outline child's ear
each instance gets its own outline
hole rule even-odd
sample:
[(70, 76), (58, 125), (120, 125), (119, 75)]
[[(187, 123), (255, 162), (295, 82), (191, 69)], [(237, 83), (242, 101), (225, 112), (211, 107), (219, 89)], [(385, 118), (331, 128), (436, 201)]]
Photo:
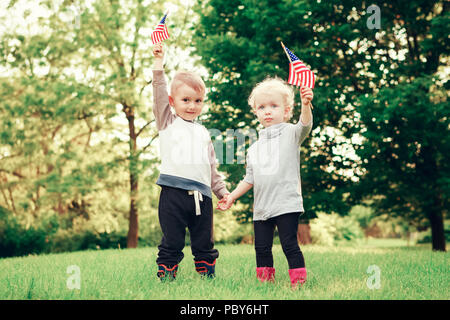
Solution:
[(168, 96), (169, 100), (169, 104), (170, 106), (174, 106), (174, 99), (170, 96)]
[(285, 107), (284, 114), (285, 118), (287, 118), (291, 110), (291, 107), (287, 106), (289, 107)]

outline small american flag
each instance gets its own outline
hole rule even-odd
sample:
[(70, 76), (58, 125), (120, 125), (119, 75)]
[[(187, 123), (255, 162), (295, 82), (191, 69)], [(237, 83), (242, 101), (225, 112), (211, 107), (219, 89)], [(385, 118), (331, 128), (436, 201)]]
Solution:
[(313, 72), (296, 56), (286, 47), (283, 44), (283, 46), (288, 56), (290, 61), (289, 70), (289, 74), (288, 83), (297, 86), (304, 86), (313, 89), (315, 84), (315, 76)]
[(151, 39), (154, 45), (155, 44), (159, 43), (169, 38), (169, 36), (167, 28), (165, 24), (165, 20), (167, 16), (167, 14), (165, 14), (161, 21), (160, 21), (158, 25), (152, 33), (151, 35)]

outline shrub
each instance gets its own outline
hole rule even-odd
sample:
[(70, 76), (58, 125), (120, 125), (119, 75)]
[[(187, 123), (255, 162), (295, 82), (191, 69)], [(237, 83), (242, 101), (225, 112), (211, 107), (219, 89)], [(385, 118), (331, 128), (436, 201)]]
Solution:
[(355, 205), (357, 206), (353, 206), (349, 213), (349, 216), (355, 219), (363, 229), (365, 229), (369, 227), (375, 217), (374, 213), (372, 208), (361, 205)]
[(351, 217), (342, 217), (335, 213), (329, 214), (319, 212), (316, 219), (311, 220), (310, 225), (312, 242), (317, 244), (330, 245), (334, 245), (338, 241), (350, 241), (363, 238), (363, 231), (357, 221)]
[(240, 243), (246, 234), (247, 235), (251, 232), (249, 229), (249, 224), (240, 224), (237, 220), (235, 216), (228, 212), (225, 212), (214, 215), (214, 238), (216, 243)]
[(31, 254), (37, 254), (49, 251), (49, 243), (52, 236), (56, 231), (58, 227), (57, 220), (52, 216), (37, 221), (37, 225), (28, 228), (21, 224), (18, 220), (12, 213), (1, 207), (0, 208), (0, 257), (4, 257), (21, 256)]
[[(417, 243), (422, 244), (427, 243), (431, 243), (432, 241), (431, 229), (428, 229), (428, 230), (418, 233), (418, 236)], [(444, 235), (446, 243), (449, 243), (450, 241), (450, 220), (445, 220), (444, 223)]]
[(75, 232), (71, 230), (60, 229), (52, 238), (51, 245), (51, 252), (63, 252), (96, 249), (122, 248), (126, 248), (127, 238), (127, 234), (122, 232), (116, 232), (116, 231), (108, 233), (104, 232), (100, 233), (90, 230), (84, 230), (81, 232)]
[[(156, 246), (160, 243), (162, 236), (162, 232), (159, 223), (157, 210), (148, 210), (140, 214), (139, 221), (139, 247), (144, 246)], [(122, 225), (129, 226), (123, 222)], [(124, 230), (126, 234), (127, 231)]]

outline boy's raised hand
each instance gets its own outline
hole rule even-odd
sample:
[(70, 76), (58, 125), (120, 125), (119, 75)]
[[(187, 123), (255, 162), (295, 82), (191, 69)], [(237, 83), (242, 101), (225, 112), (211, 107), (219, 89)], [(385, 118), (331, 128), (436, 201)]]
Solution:
[(307, 87), (303, 87), (303, 85), (300, 89), (301, 99), (302, 105), (304, 105), (306, 106), (310, 105), (313, 98), (314, 97), (313, 90)]
[(156, 70), (163, 70), (164, 51), (163, 47), (161, 43), (159, 43), (155, 45), (153, 49), (153, 54), (155, 58), (154, 60), (153, 69)]

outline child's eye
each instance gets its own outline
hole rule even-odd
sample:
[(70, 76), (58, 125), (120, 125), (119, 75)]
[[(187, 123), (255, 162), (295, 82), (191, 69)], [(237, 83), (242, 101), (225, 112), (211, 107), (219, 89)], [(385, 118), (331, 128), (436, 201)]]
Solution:
[(190, 100), (187, 98), (183, 98), (182, 100), (183, 102), (187, 102)]
[(276, 105), (272, 105), (272, 108), (277, 108), (279, 106)]
[(257, 108), (260, 110), (264, 109), (264, 106), (262, 105)]
[(197, 99), (196, 102), (197, 103), (201, 103), (203, 101), (201, 99)]

